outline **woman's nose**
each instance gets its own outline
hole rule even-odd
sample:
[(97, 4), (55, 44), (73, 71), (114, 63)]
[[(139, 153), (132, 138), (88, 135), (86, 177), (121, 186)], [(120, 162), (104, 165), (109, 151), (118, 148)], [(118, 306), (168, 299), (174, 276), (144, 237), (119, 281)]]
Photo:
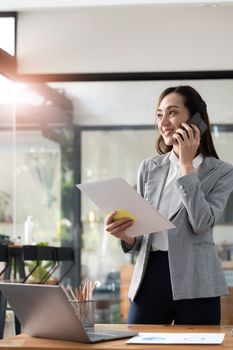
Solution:
[(165, 125), (169, 124), (169, 118), (167, 114), (164, 114), (162, 118), (160, 120), (160, 125)]

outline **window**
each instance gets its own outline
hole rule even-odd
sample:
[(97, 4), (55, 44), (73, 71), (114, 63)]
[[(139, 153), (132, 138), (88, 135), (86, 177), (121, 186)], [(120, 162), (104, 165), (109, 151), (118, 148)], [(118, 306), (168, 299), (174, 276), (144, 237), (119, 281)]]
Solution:
[(0, 14), (0, 48), (7, 52), (8, 53), (13, 56), (15, 55), (15, 17), (11, 16), (4, 15)]

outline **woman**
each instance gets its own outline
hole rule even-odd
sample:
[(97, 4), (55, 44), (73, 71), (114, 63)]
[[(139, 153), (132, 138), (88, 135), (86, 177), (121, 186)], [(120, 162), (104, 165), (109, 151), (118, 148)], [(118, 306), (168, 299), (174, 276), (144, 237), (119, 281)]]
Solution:
[[(112, 235), (121, 239), (124, 252), (138, 252), (138, 255), (129, 292), (131, 303), (128, 318), (128, 323), (155, 324), (209, 324), (216, 325), (220, 324), (220, 296), (228, 293), (227, 287), (216, 248), (213, 239), (213, 229), (222, 213), (228, 198), (233, 189), (233, 168), (231, 164), (219, 160), (213, 144), (206, 104), (196, 90), (189, 86), (179, 86), (166, 89), (160, 96), (157, 108), (157, 115), (159, 135), (157, 143), (157, 150), (160, 155), (143, 161), (139, 169), (138, 184), (138, 192), (164, 215), (172, 221), (176, 228), (135, 238), (128, 237), (126, 233), (127, 228), (134, 224), (130, 217), (114, 221), (114, 212), (107, 216), (105, 222), (106, 230)], [(200, 138), (200, 130), (193, 124), (189, 125), (188, 121), (194, 113), (199, 113), (208, 128)]]

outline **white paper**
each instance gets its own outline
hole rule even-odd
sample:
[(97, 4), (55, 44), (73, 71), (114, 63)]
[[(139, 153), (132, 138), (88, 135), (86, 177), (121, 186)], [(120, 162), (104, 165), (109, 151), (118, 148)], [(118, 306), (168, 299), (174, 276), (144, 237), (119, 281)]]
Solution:
[(169, 220), (164, 217), (156, 210), (142, 197), (137, 193), (135, 189), (130, 186), (126, 181), (119, 177), (100, 181), (86, 183), (75, 185), (86, 195), (103, 211), (107, 214), (121, 208), (130, 212), (136, 218), (132, 226), (126, 230), (126, 234), (131, 237), (135, 237), (141, 235), (160, 231), (170, 229), (175, 227)]
[(148, 332), (146, 333), (140, 333), (136, 336), (130, 339), (125, 343), (129, 344), (222, 344), (226, 333), (154, 333)]

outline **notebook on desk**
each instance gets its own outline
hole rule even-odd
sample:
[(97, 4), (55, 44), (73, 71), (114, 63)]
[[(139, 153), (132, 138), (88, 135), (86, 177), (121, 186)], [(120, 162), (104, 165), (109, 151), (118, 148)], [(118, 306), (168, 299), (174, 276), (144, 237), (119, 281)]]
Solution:
[(31, 284), (5, 283), (0, 283), (0, 291), (4, 294), (20, 323), (24, 333), (36, 337), (57, 339), (64, 340), (77, 341), (87, 343), (93, 343), (102, 341), (126, 338), (137, 335), (137, 333), (112, 330), (107, 330), (99, 328), (92, 331), (86, 331), (82, 325), (78, 317), (73, 308), (70, 304), (64, 292), (60, 286), (37, 285)]

